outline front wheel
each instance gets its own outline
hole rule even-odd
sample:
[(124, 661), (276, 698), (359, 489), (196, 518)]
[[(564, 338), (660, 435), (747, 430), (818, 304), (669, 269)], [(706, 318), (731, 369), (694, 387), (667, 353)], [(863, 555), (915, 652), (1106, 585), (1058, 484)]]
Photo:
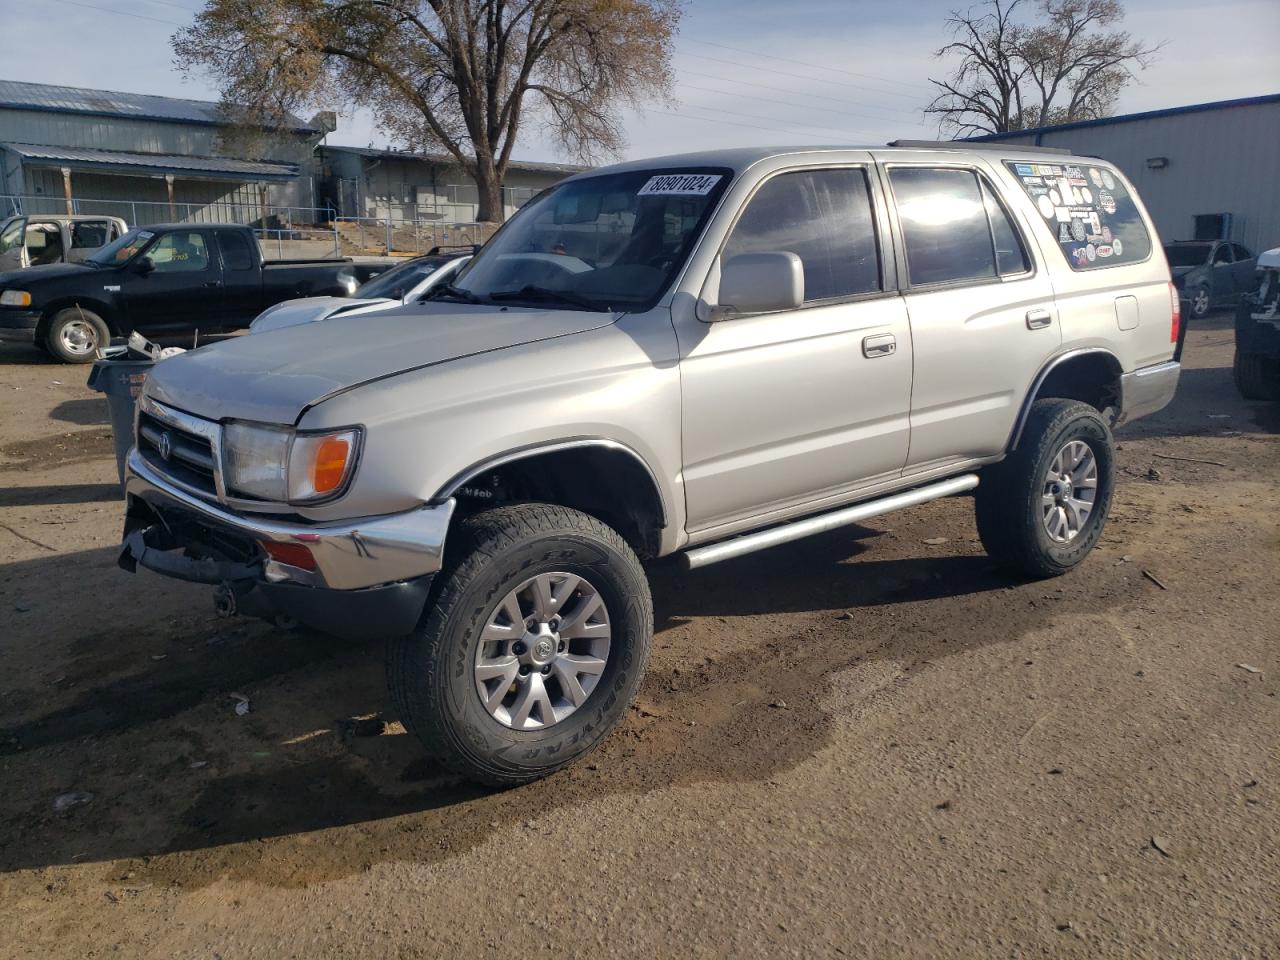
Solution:
[(110, 332), (104, 320), (93, 312), (75, 306), (60, 310), (49, 322), (44, 342), (49, 353), (55, 358), (65, 363), (87, 363), (97, 359), (100, 351), (110, 344)]
[(1114, 458), (1111, 431), (1097, 409), (1078, 401), (1049, 398), (1033, 403), (1019, 446), (1003, 461), (984, 470), (975, 498), (978, 533), (988, 553), (1002, 565), (1035, 579), (1063, 575), (1084, 560), (1101, 536), (1114, 489)]
[(545, 776), (588, 753), (616, 726), (641, 683), (653, 632), (652, 607), (646, 577), (637, 557), (617, 532), (579, 511), (547, 504), (522, 504), (490, 510), (461, 522), (456, 534), (461, 549), (422, 624), (412, 634), (391, 642), (387, 673), (393, 697), (407, 726), (443, 766), (475, 782), (507, 787)]
[(1204, 286), (1198, 286), (1189, 291), (1190, 311), (1191, 315), (1195, 320), (1203, 319), (1208, 315), (1211, 305), (1211, 298), (1208, 288)]

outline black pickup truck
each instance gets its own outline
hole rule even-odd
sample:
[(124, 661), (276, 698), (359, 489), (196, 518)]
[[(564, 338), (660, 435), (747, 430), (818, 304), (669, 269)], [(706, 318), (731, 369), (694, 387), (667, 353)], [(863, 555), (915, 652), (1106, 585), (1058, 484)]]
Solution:
[(166, 224), (132, 230), (78, 264), (54, 264), (0, 273), (0, 340), (32, 342), (63, 362), (90, 362), (112, 337), (126, 336), (135, 329), (151, 338), (223, 332), (246, 327), (264, 308), (296, 297), (350, 295), (363, 280), (386, 267), (343, 259), (265, 261), (252, 228), (235, 225)]

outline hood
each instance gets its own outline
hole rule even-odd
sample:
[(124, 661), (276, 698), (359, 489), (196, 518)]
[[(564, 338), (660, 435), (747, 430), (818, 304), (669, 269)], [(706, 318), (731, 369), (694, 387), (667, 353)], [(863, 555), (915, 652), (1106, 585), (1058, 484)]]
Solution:
[(385, 299), (362, 299), (327, 296), (303, 298), (285, 301), (267, 309), (254, 320), (249, 328), (251, 333), (261, 333), (325, 319), (338, 313), (350, 312), (349, 308), (367, 307), (374, 304), (392, 304), (398, 302)]
[(22, 287), (45, 280), (78, 274), (95, 272), (95, 268), (76, 263), (59, 263), (34, 266), (17, 270), (0, 272), (0, 288)]
[(328, 397), (375, 380), (477, 354), (583, 332), (613, 323), (615, 315), (583, 311), (430, 303), (352, 317), (335, 317), (323, 323), (305, 323), (269, 332), (232, 338), (158, 362), (147, 378), (145, 390), (152, 398), (199, 416), (217, 420), (231, 418), (284, 424), (296, 422), (305, 410)]

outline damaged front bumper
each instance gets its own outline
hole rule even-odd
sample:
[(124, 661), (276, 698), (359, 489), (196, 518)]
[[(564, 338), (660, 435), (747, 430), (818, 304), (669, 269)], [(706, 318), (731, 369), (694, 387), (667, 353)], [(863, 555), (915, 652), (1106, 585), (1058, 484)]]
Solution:
[(126, 473), (127, 512), (120, 565), (131, 572), (140, 566), (164, 575), (190, 581), (218, 585), (220, 610), (270, 618), (287, 617), (328, 633), (357, 639), (402, 635), (413, 628), (424, 609), (433, 575), (441, 569), (445, 539), (454, 507), (454, 500), (397, 514), (333, 523), (309, 524), (256, 515), (241, 515), (179, 489), (158, 473), (134, 449), (128, 457)]

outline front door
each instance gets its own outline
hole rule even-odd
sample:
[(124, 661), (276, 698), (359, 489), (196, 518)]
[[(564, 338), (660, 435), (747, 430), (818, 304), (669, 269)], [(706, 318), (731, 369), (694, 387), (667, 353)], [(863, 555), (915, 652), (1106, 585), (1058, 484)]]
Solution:
[(911, 404), (911, 445), (907, 473), (942, 471), (951, 465), (1003, 453), (1022, 401), (1039, 369), (1059, 349), (1061, 334), (1049, 272), (1034, 267), (1031, 245), (985, 175), (970, 167), (894, 163), (887, 166), (894, 207), (901, 228), (907, 267), (907, 301), (914, 354), (914, 381)]
[(19, 216), (6, 221), (0, 228), (0, 272), (21, 269), (26, 265), (24, 261), (26, 218)]
[(1215, 304), (1221, 304), (1231, 302), (1236, 289), (1233, 266), (1233, 260), (1230, 244), (1225, 242), (1217, 245), (1213, 252), (1211, 264), (1211, 301)]
[(798, 255), (804, 267), (805, 301), (800, 309), (728, 319), (680, 330), (684, 480), (689, 532), (707, 537), (730, 531), (745, 520), (816, 509), (848, 497), (852, 490), (898, 476), (907, 456), (913, 348), (906, 311), (881, 262), (883, 219), (877, 213), (875, 177), (867, 165), (778, 172), (756, 190), (721, 251), (720, 263), (744, 253), (783, 251)]
[[(131, 327), (149, 336), (156, 336), (212, 328), (222, 313), (222, 270), (211, 244), (211, 238), (206, 231), (184, 229), (164, 233), (121, 273), (121, 295)], [(141, 259), (149, 260), (151, 267), (149, 271), (136, 268)]]

